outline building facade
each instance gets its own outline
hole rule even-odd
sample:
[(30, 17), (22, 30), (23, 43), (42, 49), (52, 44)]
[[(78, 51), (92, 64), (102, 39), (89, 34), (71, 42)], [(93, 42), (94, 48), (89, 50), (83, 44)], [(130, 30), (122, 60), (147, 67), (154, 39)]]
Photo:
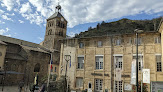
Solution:
[[(136, 38), (135, 34), (126, 34), (122, 35), (111, 35), (98, 37), (82, 38), (77, 38), (65, 39), (64, 43), (62, 44), (60, 64), (61, 68), (60, 69), (60, 75), (65, 75), (66, 62), (64, 59), (64, 55), (68, 55), (67, 54), (71, 55), (71, 62), (69, 61), (68, 65), (71, 63), (71, 67), (69, 67), (67, 71), (68, 79), (70, 86), (72, 90), (86, 90), (84, 89), (100, 92), (115, 92), (127, 92), (123, 89), (125, 89), (125, 85), (126, 85), (130, 84), (131, 80), (131, 69), (132, 61), (137, 58), (136, 57)], [(150, 81), (163, 81), (162, 63), (162, 59), (161, 34), (158, 32), (145, 32), (140, 34), (139, 35), (138, 42), (139, 46), (138, 53), (138, 59), (139, 81), (141, 81), (141, 77), (142, 63), (144, 68), (145, 69), (150, 69)], [(116, 74), (115, 70), (118, 68), (121, 70), (121, 80), (116, 81), (118, 80), (114, 77)], [(150, 84), (146, 84), (148, 85), (148, 91), (150, 91)]]

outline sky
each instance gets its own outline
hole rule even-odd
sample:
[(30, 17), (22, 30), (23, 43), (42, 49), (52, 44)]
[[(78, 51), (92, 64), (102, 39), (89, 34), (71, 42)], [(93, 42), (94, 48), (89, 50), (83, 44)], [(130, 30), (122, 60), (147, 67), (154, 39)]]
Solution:
[(42, 42), (44, 39), (45, 32), (46, 26), (46, 19), (52, 15), (54, 12), (55, 14), (55, 9), (56, 5), (60, 4), (62, 8), (61, 12), (62, 14), (68, 22), (67, 31), (67, 35), (71, 36), (72, 37), (77, 33), (83, 32), (87, 30), (89, 26), (94, 27), (96, 27), (97, 23), (101, 23), (102, 21), (109, 22), (116, 21), (120, 19), (125, 18), (136, 20), (151, 19), (163, 16), (163, 0), (0, 0), (0, 35), (2, 35), (20, 39), (31, 42), (38, 43)]

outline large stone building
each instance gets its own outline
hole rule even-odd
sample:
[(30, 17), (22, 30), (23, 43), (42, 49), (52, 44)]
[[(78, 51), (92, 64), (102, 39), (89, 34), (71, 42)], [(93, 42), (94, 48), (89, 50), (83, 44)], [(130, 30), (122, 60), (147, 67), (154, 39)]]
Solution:
[[(125, 88), (127, 87), (124, 85), (130, 85), (131, 81), (131, 69), (132, 61), (137, 58), (136, 57), (136, 36), (133, 32), (133, 34), (111, 34), (106, 36), (92, 37), (70, 38), (66, 38), (61, 46), (60, 72), (59, 70), (60, 75), (65, 75), (66, 66), (66, 62), (64, 58), (64, 55), (71, 55), (71, 63), (71, 67), (68, 67), (67, 74), (69, 83), (72, 90), (86, 90), (84, 89), (100, 92), (126, 92)], [(139, 35), (138, 42), (139, 46), (138, 53), (138, 65), (139, 81), (141, 81), (141, 69), (142, 71), (141, 65), (141, 61), (143, 61), (144, 70), (145, 69), (150, 69), (150, 82), (162, 83), (163, 85), (162, 58), (162, 45), (163, 41), (162, 38), (163, 23), (160, 27), (159, 31), (148, 32), (144, 32), (140, 34)], [(118, 68), (122, 69), (121, 70), (121, 81), (117, 81), (114, 76), (116, 72), (114, 71)], [(147, 84), (148, 88), (148, 92), (150, 91), (150, 84)], [(70, 64), (69, 60), (68, 65)]]

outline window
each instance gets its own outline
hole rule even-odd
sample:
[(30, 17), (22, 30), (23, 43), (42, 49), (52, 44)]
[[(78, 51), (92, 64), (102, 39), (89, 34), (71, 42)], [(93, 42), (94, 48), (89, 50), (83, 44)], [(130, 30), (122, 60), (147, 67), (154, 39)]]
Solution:
[(103, 56), (96, 56), (95, 59), (96, 65), (96, 69), (103, 69)]
[(128, 41), (129, 39), (129, 44), (132, 44), (132, 38), (130, 36), (129, 38)]
[(98, 91), (102, 91), (103, 81), (102, 79), (95, 79), (95, 90)]
[(117, 68), (121, 68), (122, 70), (123, 65), (122, 60), (122, 56), (115, 56), (115, 67)]
[[(138, 56), (138, 70), (142, 70), (142, 65), (143, 67), (142, 63), (143, 65), (142, 61), (143, 63), (142, 59), (143, 61), (143, 56)], [(136, 60), (136, 56), (132, 56), (134, 57), (132, 58)]]
[(122, 87), (123, 89), (122, 81), (115, 81), (115, 92), (123, 92), (123, 90)]
[(83, 87), (83, 78), (76, 78), (76, 88), (80, 88)]
[(78, 67), (76, 68), (80, 69), (83, 69), (84, 63), (84, 57), (78, 57)]
[(48, 35), (51, 35), (52, 34), (52, 30), (51, 28), (48, 32)]
[(59, 32), (59, 36), (63, 36), (63, 32)]
[[(138, 38), (138, 45), (141, 45), (142, 41), (142, 39), (140, 38)], [(137, 41), (136, 38), (134, 40), (136, 46)]]
[(157, 68), (157, 72), (161, 72), (162, 70), (162, 69), (161, 56), (162, 55), (156, 55), (156, 60)]
[(84, 43), (82, 42), (79, 43), (79, 48), (83, 48), (84, 47)]
[(54, 71), (56, 72), (57, 71), (57, 67), (56, 66)]
[(102, 47), (102, 41), (98, 41), (98, 42), (97, 46), (100, 47)]
[(159, 37), (155, 37), (155, 43), (161, 43), (161, 38)]
[(121, 39), (117, 39), (116, 41), (115, 39), (115, 44), (117, 45), (121, 45)]

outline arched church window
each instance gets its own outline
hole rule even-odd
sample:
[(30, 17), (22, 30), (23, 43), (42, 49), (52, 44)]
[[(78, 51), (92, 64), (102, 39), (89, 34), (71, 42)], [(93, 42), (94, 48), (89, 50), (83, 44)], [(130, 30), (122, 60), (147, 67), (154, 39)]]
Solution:
[(48, 35), (51, 35), (52, 34), (52, 30), (51, 28), (48, 32)]
[(40, 70), (40, 63), (37, 63), (34, 68), (34, 72), (39, 72)]

